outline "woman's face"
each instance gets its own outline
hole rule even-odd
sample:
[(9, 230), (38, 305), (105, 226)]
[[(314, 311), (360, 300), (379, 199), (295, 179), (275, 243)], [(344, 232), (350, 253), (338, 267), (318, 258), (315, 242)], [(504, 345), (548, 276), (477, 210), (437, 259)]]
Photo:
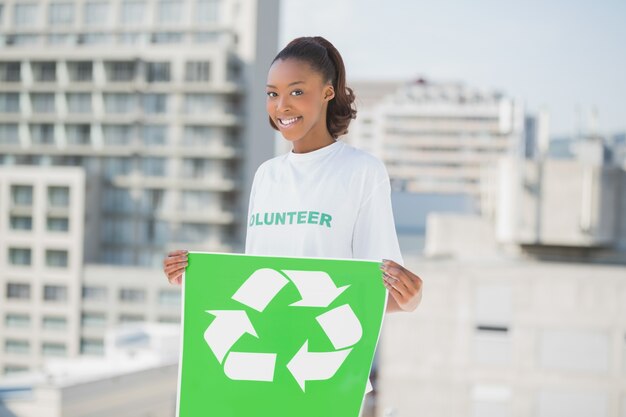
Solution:
[(334, 97), (334, 91), (331, 84), (322, 79), (322, 75), (311, 68), (307, 63), (294, 59), (287, 59), (274, 62), (268, 73), (266, 90), (267, 96), (266, 109), (270, 118), (278, 128), (285, 139), (294, 142), (306, 138), (326, 138), (329, 134), (326, 127), (326, 112), (328, 101)]

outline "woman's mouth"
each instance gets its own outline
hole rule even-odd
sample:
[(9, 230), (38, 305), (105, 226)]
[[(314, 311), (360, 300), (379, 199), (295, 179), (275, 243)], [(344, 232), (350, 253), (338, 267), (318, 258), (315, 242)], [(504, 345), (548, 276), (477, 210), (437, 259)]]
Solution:
[(303, 116), (296, 116), (298, 117), (293, 117), (286, 119), (277, 118), (278, 121), (280, 126), (285, 128), (289, 128), (303, 118), (301, 117)]

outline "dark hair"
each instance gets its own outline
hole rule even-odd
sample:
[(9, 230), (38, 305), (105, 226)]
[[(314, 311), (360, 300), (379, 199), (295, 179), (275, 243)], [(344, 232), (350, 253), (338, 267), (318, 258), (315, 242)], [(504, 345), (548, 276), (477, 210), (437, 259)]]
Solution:
[[(356, 118), (356, 110), (353, 105), (355, 97), (352, 89), (346, 86), (345, 67), (341, 56), (337, 50), (329, 41), (322, 37), (315, 37), (300, 37), (293, 40), (278, 53), (272, 62), (272, 64), (278, 60), (295, 59), (308, 63), (312, 68), (323, 76), (324, 80), (331, 83), (335, 92), (335, 96), (328, 103), (326, 118), (327, 129), (334, 139), (346, 133), (351, 120)], [(275, 130), (279, 130), (270, 117), (270, 124)]]

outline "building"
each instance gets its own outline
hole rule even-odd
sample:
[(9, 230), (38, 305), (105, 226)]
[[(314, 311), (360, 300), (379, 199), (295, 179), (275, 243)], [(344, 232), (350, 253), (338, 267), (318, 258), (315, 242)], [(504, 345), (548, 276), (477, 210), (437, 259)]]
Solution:
[(199, 0), (5, 1), (0, 6), (0, 166), (26, 165), (78, 166), (86, 170), (86, 212), (84, 259), (86, 263), (158, 266), (168, 248), (238, 251), (243, 247), (248, 197), (254, 170), (261, 162), (273, 156), (273, 132), (267, 123), (263, 102), (266, 70), (277, 49), (278, 0), (259, 1), (221, 0)]
[(626, 415), (626, 215), (626, 173), (622, 168), (600, 163), (598, 158), (571, 160), (504, 158), (497, 164), (495, 218), (466, 215), (432, 214), (427, 221), (424, 258), (405, 257), (405, 261), (424, 281), (424, 302), (414, 314), (398, 314), (387, 318), (381, 339), (377, 387), (377, 415), (389, 417), (414, 416), (427, 409), (429, 416), (524, 417), (621, 417)]
[(62, 356), (77, 356), (80, 350), (78, 334), (80, 327), (80, 315), (81, 285), (83, 266), (82, 262), (84, 218), (85, 176), (83, 170), (74, 166), (32, 169), (32, 167), (0, 167), (0, 274), (0, 374), (27, 370), (41, 365), (45, 358)]
[(176, 403), (177, 365), (179, 350), (179, 325), (126, 325), (107, 332), (106, 352), (102, 358), (85, 358), (59, 359), (47, 362), (44, 369), (28, 373), (11, 375), (0, 380), (0, 417), (47, 417), (114, 416), (125, 417), (145, 416), (156, 417), (171, 417), (175, 415)]
[(386, 164), (394, 189), (414, 193), (464, 194), (472, 196), (480, 207), (481, 201), (483, 168), (494, 163), (500, 156), (510, 154), (519, 155), (524, 153), (525, 128), (528, 124), (521, 104), (494, 91), (485, 91), (456, 83), (436, 83), (420, 79), (414, 82), (403, 85), (388, 94), (383, 94), (395, 86), (391, 83), (369, 87), (361, 83), (354, 84), (357, 99), (363, 90), (364, 99), (358, 110), (358, 116), (351, 126), (348, 137), (351, 143), (380, 157)]

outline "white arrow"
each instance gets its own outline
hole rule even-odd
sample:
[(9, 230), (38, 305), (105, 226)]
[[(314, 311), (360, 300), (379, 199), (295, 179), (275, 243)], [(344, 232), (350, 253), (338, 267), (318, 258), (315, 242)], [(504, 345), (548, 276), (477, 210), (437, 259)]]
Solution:
[(357, 317), (349, 305), (344, 304), (318, 316), (317, 320), (333, 345), (335, 349), (342, 349), (356, 344), (362, 338), (362, 327)]
[(284, 270), (283, 272), (290, 278), (297, 288), (302, 298), (300, 301), (291, 304), (291, 306), (310, 307), (326, 307), (334, 301), (349, 285), (337, 288), (328, 274), (322, 271), (302, 271)]
[(206, 312), (215, 316), (215, 318), (206, 330), (204, 334), (204, 339), (215, 355), (221, 364), (228, 351), (246, 332), (258, 338), (258, 336), (245, 311), (235, 310), (231, 311), (227, 310), (207, 310)]
[(287, 367), (298, 383), (303, 391), (305, 391), (305, 382), (312, 380), (326, 380), (332, 378), (340, 367), (352, 349), (348, 349), (334, 352), (308, 352), (308, 339), (287, 365)]
[(225, 363), (224, 368), (225, 373), (230, 379), (237, 380), (266, 381), (271, 382), (273, 381), (276, 357), (276, 353), (259, 353), (231, 352), (228, 356)]
[(281, 274), (275, 270), (267, 268), (263, 268), (256, 271), (247, 279), (232, 297), (232, 299), (258, 311), (262, 313), (265, 308), (278, 293), (289, 281)]

